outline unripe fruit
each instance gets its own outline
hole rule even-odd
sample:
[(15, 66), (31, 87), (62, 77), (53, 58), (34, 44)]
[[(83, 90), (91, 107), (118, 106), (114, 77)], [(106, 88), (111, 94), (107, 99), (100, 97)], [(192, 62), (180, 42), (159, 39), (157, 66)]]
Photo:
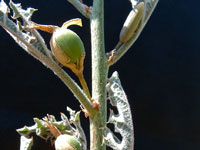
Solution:
[(65, 134), (58, 136), (55, 142), (55, 149), (58, 150), (81, 150), (81, 146), (78, 140), (72, 136)]
[(85, 51), (83, 43), (79, 36), (74, 32), (68, 29), (63, 28), (60, 28), (56, 29), (52, 36), (50, 43), (53, 54), (60, 63), (65, 66), (69, 64), (73, 64), (78, 65), (80, 64), (80, 58), (83, 56), (85, 56)]
[(51, 49), (54, 56), (60, 64), (72, 70), (79, 79), (83, 88), (84, 92), (85, 92), (89, 99), (91, 99), (90, 93), (83, 75), (84, 63), (85, 55), (85, 51), (83, 43), (79, 36), (74, 32), (68, 29), (69, 26), (74, 25), (82, 26), (82, 24), (81, 19), (77, 18), (78, 19), (72, 19), (64, 23), (61, 27), (50, 25), (42, 25), (31, 22), (31, 25), (27, 28), (30, 29), (39, 29), (46, 32), (53, 34), (51, 39), (50, 42)]

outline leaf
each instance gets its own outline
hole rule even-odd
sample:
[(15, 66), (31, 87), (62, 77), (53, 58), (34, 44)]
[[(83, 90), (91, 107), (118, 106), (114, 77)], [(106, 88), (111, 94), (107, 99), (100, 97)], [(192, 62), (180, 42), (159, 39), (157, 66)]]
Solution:
[(114, 124), (115, 130), (115, 132), (117, 132), (121, 134), (122, 138), (121, 142), (112, 132), (109, 128), (106, 128), (105, 133), (105, 137), (104, 139), (107, 145), (116, 150), (133, 150), (134, 140), (133, 131), (134, 131), (133, 127), (133, 123), (131, 113), (130, 107), (125, 93), (121, 85), (119, 77), (117, 72), (114, 72), (110, 79), (109, 78), (109, 82), (107, 86), (107, 90), (109, 95), (108, 97), (112, 105), (117, 108), (118, 112), (118, 114), (114, 114), (114, 113), (111, 109), (110, 116), (108, 122)]
[(24, 137), (26, 136), (21, 136), (20, 141), (20, 150), (31, 150), (31, 148), (33, 144), (33, 138), (32, 137), (30, 138)]
[(31, 17), (35, 11), (36, 11), (38, 10), (33, 8), (29, 8), (26, 10), (22, 9), (22, 7), (20, 3), (18, 3), (16, 4), (11, 1), (10, 2), (9, 4), (13, 11), (13, 15), (12, 18), (15, 19), (19, 18), (20, 16), (23, 20), (30, 21)]
[(31, 133), (35, 132), (37, 128), (37, 124), (34, 125), (29, 127), (25, 126), (23, 128), (17, 129), (17, 131), (21, 136), (25, 136), (28, 137)]
[[(5, 1), (1, 1), (0, 6), (0, 26), (2, 26), (19, 45), (27, 52), (39, 60), (44, 56), (44, 57), (49, 56), (49, 52), (50, 52), (47, 48), (43, 39), (37, 31), (35, 30), (24, 32), (26, 31), (22, 31), (22, 27), (20, 22), (18, 20), (16, 25), (12, 20), (10, 20), (7, 15), (9, 13), (9, 9), (7, 5), (3, 2)], [(29, 9), (30, 10), (24, 10), (20, 7), (15, 5), (18, 5), (19, 4), (14, 4), (11, 0), (10, 4), (14, 10), (13, 10), (15, 13), (15, 17), (13, 18), (17, 18), (21, 15), (22, 19), (25, 23), (25, 24), (29, 24), (30, 17), (31, 17), (33, 13), (34, 12)]]
[[(56, 127), (62, 134), (67, 134), (73, 136), (77, 138), (81, 144), (83, 150), (86, 150), (87, 148), (87, 143), (85, 135), (80, 123), (80, 117), (79, 119), (80, 113), (80, 111), (78, 112), (73, 111), (73, 110), (68, 107), (67, 109), (70, 113), (70, 122), (66, 115), (63, 113), (61, 113), (61, 120), (59, 121), (57, 121), (55, 117), (52, 115), (48, 115), (42, 119), (34, 118), (35, 124), (32, 126), (26, 127), (28, 126), (22, 127), (24, 128), (17, 129), (17, 131), (21, 136), (22, 137), (28, 137), (34, 133), (38, 136), (46, 140), (50, 139), (52, 143), (54, 142), (55, 138), (51, 132), (50, 132), (48, 124), (49, 123)], [(73, 123), (74, 126), (70, 125)]]

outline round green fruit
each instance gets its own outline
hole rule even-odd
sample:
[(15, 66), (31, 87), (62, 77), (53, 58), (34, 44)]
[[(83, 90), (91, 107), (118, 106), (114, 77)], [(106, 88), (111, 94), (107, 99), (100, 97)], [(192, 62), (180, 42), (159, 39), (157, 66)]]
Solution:
[(68, 29), (61, 28), (57, 28), (59, 29), (56, 29), (52, 36), (50, 43), (53, 54), (60, 63), (65, 66), (69, 64), (73, 64), (78, 65), (80, 64), (80, 58), (83, 56), (85, 56), (85, 51), (83, 43), (79, 36), (74, 32)]
[(78, 140), (72, 136), (70, 135), (65, 134), (58, 136), (55, 142), (55, 149), (58, 150), (81, 150), (81, 146)]

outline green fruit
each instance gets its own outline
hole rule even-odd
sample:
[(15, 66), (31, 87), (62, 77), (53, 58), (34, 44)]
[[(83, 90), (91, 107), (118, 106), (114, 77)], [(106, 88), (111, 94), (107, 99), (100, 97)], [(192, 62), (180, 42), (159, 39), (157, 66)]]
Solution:
[(73, 64), (78, 65), (80, 64), (80, 58), (83, 56), (85, 56), (85, 51), (83, 43), (79, 36), (74, 32), (68, 29), (60, 28), (59, 28), (55, 30), (51, 39), (50, 43), (53, 54), (60, 63), (65, 66), (69, 64)]
[(58, 136), (55, 142), (55, 146), (56, 150), (81, 150), (81, 146), (78, 140), (72, 136), (70, 135), (65, 134)]

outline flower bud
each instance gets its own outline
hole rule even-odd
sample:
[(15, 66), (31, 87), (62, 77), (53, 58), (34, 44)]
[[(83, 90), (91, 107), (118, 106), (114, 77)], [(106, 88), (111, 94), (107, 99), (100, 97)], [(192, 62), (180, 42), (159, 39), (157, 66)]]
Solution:
[(81, 145), (77, 139), (70, 135), (64, 134), (59, 136), (58, 136), (55, 142), (55, 149), (58, 150), (81, 150)]
[(124, 24), (120, 33), (120, 42), (123, 43), (129, 40), (133, 35), (137, 29), (141, 19), (143, 15), (144, 9), (144, 2), (140, 2), (140, 3), (136, 5), (136, 7), (132, 10), (131, 11), (128, 16)]
[(79, 36), (74, 32), (68, 29), (62, 28), (57, 28), (53, 34), (50, 43), (50, 44), (53, 54), (60, 63), (65, 66), (68, 67), (68, 64), (74, 64), (79, 66), (81, 62), (81, 57), (84, 57), (85, 55), (85, 51), (83, 43)]

